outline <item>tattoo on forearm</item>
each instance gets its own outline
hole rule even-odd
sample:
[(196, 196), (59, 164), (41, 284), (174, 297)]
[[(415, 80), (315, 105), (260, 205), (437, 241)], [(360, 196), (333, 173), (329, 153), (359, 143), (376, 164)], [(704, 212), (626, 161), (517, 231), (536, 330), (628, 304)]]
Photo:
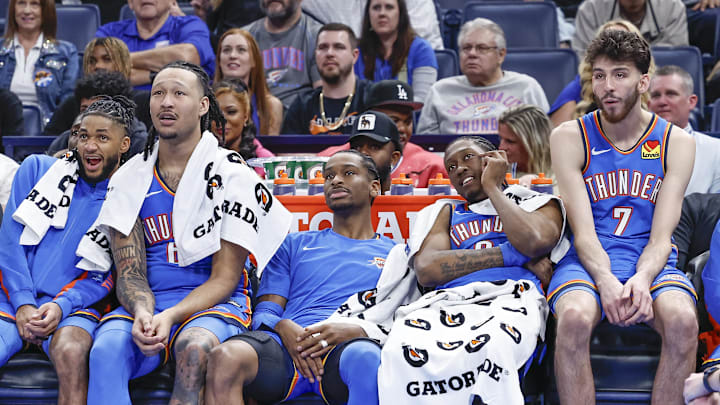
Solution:
[(132, 314), (137, 305), (142, 305), (152, 313), (154, 305), (154, 296), (149, 286), (147, 276), (146, 255), (142, 224), (138, 218), (130, 234), (126, 237), (114, 230), (111, 237), (111, 248), (118, 276), (117, 287), (117, 296), (124, 308)]
[(483, 255), (478, 251), (466, 251), (460, 250), (453, 252), (453, 257), (444, 260), (439, 263), (442, 275), (449, 279), (454, 279), (483, 269), (503, 266), (503, 261), (502, 254), (499, 249), (484, 249)]

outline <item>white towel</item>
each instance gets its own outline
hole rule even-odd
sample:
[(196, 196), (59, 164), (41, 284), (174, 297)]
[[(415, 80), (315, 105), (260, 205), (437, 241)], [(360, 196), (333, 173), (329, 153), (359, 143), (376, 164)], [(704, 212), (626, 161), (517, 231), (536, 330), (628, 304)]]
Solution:
[(67, 221), (68, 213), (74, 190), (79, 174), (78, 165), (75, 152), (67, 152), (63, 158), (57, 160), (39, 180), (22, 203), (18, 207), (11, 217), (24, 226), (20, 239), (20, 245), (38, 245), (51, 226), (57, 229), (63, 229)]
[[(190, 157), (180, 181), (175, 196), (172, 215), (173, 233), (178, 251), (178, 265), (185, 267), (220, 250), (220, 239), (242, 246), (255, 256), (259, 270), (263, 269), (283, 240), (290, 227), (292, 216), (279, 201), (275, 199), (253, 170), (246, 165), (238, 153), (219, 147), (215, 136), (206, 131)], [(138, 216), (153, 177), (153, 168), (157, 159), (158, 144), (151, 155), (144, 161), (142, 155), (137, 155), (124, 164), (111, 178), (106, 199), (94, 228), (106, 235), (111, 227), (126, 236), (130, 233)], [(87, 270), (108, 271), (112, 260), (89, 233), (81, 242), (76, 254), (83, 258), (78, 266)]]

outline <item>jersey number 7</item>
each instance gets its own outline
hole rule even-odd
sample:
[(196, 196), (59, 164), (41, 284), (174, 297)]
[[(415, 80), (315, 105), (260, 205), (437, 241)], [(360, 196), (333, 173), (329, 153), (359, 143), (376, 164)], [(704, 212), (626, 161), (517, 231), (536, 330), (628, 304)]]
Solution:
[(624, 232), (627, 227), (633, 212), (633, 207), (628, 207), (620, 206), (613, 208), (612, 215), (613, 219), (617, 219), (618, 223), (614, 231), (614, 235), (621, 236)]

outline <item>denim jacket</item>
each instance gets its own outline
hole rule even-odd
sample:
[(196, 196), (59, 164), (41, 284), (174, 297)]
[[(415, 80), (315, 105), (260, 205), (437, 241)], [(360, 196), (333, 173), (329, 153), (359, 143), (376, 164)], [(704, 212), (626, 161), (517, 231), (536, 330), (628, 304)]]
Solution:
[[(76, 46), (72, 43), (60, 40), (45, 40), (42, 45), (39, 56), (34, 69), (34, 80), (39, 106), (42, 114), (43, 126), (47, 123), (55, 110), (62, 100), (73, 93), (76, 81), (79, 75), (80, 63)], [(0, 87), (9, 89), (11, 84), (16, 65), (15, 52), (12, 39), (4, 41), (0, 50)]]

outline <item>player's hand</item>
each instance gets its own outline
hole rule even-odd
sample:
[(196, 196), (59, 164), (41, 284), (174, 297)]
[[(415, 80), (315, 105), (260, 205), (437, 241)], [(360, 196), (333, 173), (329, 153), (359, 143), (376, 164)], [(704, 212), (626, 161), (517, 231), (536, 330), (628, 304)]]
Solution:
[(15, 315), (16, 321), (16, 326), (18, 330), (20, 337), (24, 340), (33, 342), (34, 338), (33, 334), (27, 328), (28, 324), (31, 319), (37, 308), (33, 305), (23, 305), (19, 307)]
[(708, 8), (715, 8), (720, 6), (720, 0), (699, 0), (692, 8), (692, 10), (696, 10), (703, 11)]
[(629, 304), (628, 309), (625, 315), (625, 319), (621, 319), (621, 326), (627, 326), (652, 320), (654, 316), (652, 307), (653, 301), (649, 291), (651, 281), (642, 271), (632, 276), (625, 284), (623, 288), (622, 297), (625, 302)]
[(706, 396), (710, 394), (705, 388), (703, 382), (703, 373), (694, 373), (685, 379), (684, 384), (683, 394), (686, 405), (695, 399)]
[[(361, 327), (356, 325), (347, 323), (328, 323), (323, 325), (306, 327), (304, 331), (298, 338), (297, 349), (302, 357), (320, 358), (331, 350), (336, 345), (355, 338), (367, 336)], [(325, 341), (325, 344), (320, 342)]]
[(62, 318), (62, 310), (59, 305), (51, 301), (40, 306), (33, 314), (26, 328), (36, 337), (41, 337), (46, 338), (55, 331)]
[(706, 396), (699, 397), (686, 403), (689, 405), (720, 405), (720, 393), (716, 392)]
[(306, 331), (303, 328), (294, 322), (288, 319), (283, 319), (275, 325), (275, 330), (281, 338), (283, 344), (289, 353), (298, 371), (313, 384), (316, 378), (320, 382), (323, 372), (323, 365), (320, 358), (307, 357), (302, 357), (298, 349), (298, 337)]
[(156, 335), (153, 325), (153, 315), (144, 309), (136, 310), (132, 330), (133, 340), (144, 355), (151, 357), (163, 350), (165, 346), (162, 338)]
[(496, 150), (484, 154), (483, 158), (483, 171), (481, 177), (481, 183), (486, 191), (487, 190), (492, 187), (500, 189), (505, 179), (505, 175), (508, 167), (508, 163), (505, 151)]
[(627, 305), (628, 303), (622, 298), (623, 286), (617, 278), (613, 275), (608, 275), (603, 279), (596, 282), (600, 296), (603, 310), (608, 319), (609, 322), (616, 325), (620, 325), (622, 321), (626, 319)]
[(538, 277), (543, 287), (547, 290), (552, 274), (553, 270), (551, 260), (546, 256), (533, 259), (525, 263), (523, 266), (529, 270)]

